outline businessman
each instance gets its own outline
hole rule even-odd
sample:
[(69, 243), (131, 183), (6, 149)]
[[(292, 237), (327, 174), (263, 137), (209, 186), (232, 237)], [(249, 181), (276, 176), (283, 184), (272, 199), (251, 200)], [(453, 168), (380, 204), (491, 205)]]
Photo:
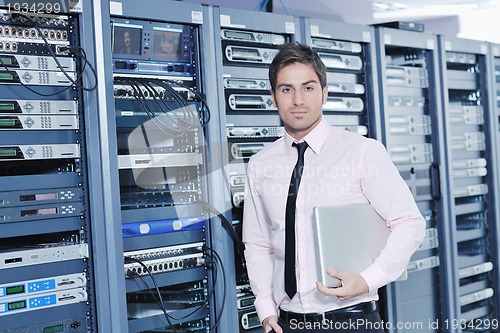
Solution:
[[(251, 157), (248, 164), (243, 223), (243, 240), (246, 246), (245, 255), (251, 287), (256, 297), (255, 306), (265, 332), (273, 330), (277, 333), (288, 332), (384, 332), (378, 309), (378, 289), (398, 278), (404, 271), (410, 258), (424, 238), (425, 222), (417, 207), (410, 191), (390, 159), (383, 145), (377, 141), (329, 125), (323, 116), (322, 108), (327, 100), (326, 68), (317, 53), (305, 44), (288, 43), (281, 46), (269, 69), (272, 98), (285, 128), (285, 135)], [(313, 207), (323, 205), (345, 205), (349, 204), (370, 204), (385, 220), (391, 231), (387, 244), (374, 263), (360, 273), (339, 271), (332, 267), (327, 273), (341, 280), (341, 287), (329, 288), (318, 282), (317, 262), (312, 223)]]

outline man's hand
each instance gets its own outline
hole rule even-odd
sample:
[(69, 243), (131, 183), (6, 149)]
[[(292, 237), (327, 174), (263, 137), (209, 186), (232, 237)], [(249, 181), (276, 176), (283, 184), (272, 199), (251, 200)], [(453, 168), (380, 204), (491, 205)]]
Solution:
[(361, 275), (355, 273), (338, 271), (328, 267), (327, 272), (330, 276), (337, 278), (341, 280), (341, 287), (331, 288), (325, 286), (321, 283), (317, 282), (317, 289), (326, 295), (331, 296), (337, 296), (340, 300), (344, 301), (351, 298), (368, 292), (369, 288), (366, 282)]
[(271, 331), (272, 330), (277, 333), (283, 333), (283, 332), (282, 328), (278, 325), (278, 317), (276, 316), (269, 316), (263, 320), (262, 325), (264, 328), (264, 332), (266, 333)]

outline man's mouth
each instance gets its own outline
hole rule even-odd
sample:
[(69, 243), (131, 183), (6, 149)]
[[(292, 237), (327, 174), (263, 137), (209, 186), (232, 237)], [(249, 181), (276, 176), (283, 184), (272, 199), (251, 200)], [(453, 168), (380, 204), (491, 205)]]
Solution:
[(305, 110), (297, 110), (290, 112), (293, 114), (291, 115), (298, 116), (302, 116), (306, 114), (308, 112)]

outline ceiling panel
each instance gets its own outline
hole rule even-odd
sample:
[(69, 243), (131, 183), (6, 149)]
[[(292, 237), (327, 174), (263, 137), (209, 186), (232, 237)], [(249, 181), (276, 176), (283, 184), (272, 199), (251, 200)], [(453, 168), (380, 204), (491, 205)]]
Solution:
[(477, 10), (481, 10), (487, 8), (500, 8), (500, 0), (410, 0), (370, 0), (373, 4), (374, 23), (386, 22), (398, 20), (415, 21), (460, 15), (466, 13)]

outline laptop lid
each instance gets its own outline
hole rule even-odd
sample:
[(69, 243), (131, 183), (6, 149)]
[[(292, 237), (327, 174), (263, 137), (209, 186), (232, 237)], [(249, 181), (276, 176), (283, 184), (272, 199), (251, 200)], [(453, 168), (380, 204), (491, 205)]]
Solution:
[(359, 273), (371, 265), (385, 247), (390, 230), (385, 221), (369, 204), (359, 204), (354, 205), (328, 206), (318, 206), (313, 209), (313, 215), (314, 235), (316, 243), (317, 260), (319, 279), (326, 287), (337, 287), (341, 285), (340, 280), (332, 277), (326, 272), (326, 268), (333, 268), (337, 270)]

